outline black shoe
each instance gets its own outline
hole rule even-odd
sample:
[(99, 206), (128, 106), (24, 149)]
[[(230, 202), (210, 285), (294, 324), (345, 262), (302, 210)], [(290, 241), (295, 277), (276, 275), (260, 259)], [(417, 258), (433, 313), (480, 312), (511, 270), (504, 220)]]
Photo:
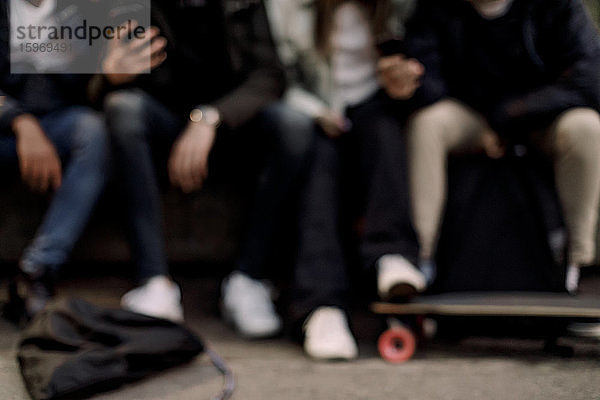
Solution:
[(17, 279), (13, 277), (8, 283), (8, 301), (3, 305), (2, 312), (2, 317), (7, 320), (21, 327), (25, 321), (25, 303), (23, 298), (19, 294)]
[(55, 277), (53, 273), (49, 271), (45, 271), (45, 272), (35, 277), (25, 273), (21, 273), (16, 282), (17, 290), (17, 296), (22, 299), (23, 305), (24, 317), (26, 321), (30, 320), (42, 310), (54, 296)]

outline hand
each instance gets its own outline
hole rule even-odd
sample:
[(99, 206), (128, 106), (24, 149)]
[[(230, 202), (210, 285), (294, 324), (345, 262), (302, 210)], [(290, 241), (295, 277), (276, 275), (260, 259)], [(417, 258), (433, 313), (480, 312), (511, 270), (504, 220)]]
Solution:
[(413, 96), (415, 92), (421, 85), (420, 80), (425, 71), (424, 66), (415, 59), (408, 59), (402, 55), (394, 55), (380, 58), (378, 62), (378, 72), (380, 84), (391, 98), (399, 100), (406, 100)]
[(50, 189), (55, 190), (60, 187), (62, 178), (61, 162), (54, 146), (47, 137), (35, 116), (28, 114), (24, 114), (15, 118), (12, 124), (12, 127), (16, 137), (16, 145), (22, 179), (30, 188), (41, 193), (45, 193)]
[(333, 110), (326, 109), (317, 116), (315, 120), (329, 138), (337, 138), (350, 129), (350, 122), (344, 117), (338, 113), (331, 111)]
[(487, 156), (493, 159), (498, 159), (503, 157), (506, 152), (506, 147), (497, 133), (490, 128), (486, 128), (482, 134), (481, 139), (481, 144), (483, 149)]
[(172, 184), (187, 193), (200, 189), (204, 181), (208, 175), (208, 157), (214, 143), (216, 132), (216, 128), (212, 125), (190, 122), (183, 132), (175, 142), (173, 146), (168, 164), (169, 176)]
[(128, 26), (127, 30), (122, 30), (120, 38), (111, 39), (108, 46), (107, 53), (102, 62), (102, 71), (110, 83), (114, 85), (119, 85), (131, 82), (140, 74), (157, 67), (166, 59), (167, 55), (165, 51), (167, 40), (163, 37), (158, 36), (160, 31), (154, 26), (146, 30), (144, 37), (140, 38), (134, 37), (130, 40), (126, 40), (127, 34), (133, 31), (139, 25), (133, 20)]

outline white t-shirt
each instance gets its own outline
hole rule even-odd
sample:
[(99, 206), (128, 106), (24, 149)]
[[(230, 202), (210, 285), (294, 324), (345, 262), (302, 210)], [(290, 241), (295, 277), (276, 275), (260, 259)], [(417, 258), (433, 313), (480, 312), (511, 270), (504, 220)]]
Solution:
[(484, 18), (491, 19), (499, 18), (507, 13), (509, 9), (512, 4), (513, 0), (492, 0), (487, 2), (481, 3), (474, 2), (472, 3), (475, 8)]
[[(60, 72), (65, 71), (71, 61), (62, 55), (62, 56), (56, 52), (32, 51), (27, 51), (24, 46), (28, 43), (35, 44), (49, 43), (48, 30), (38, 31), (38, 27), (45, 27), (56, 26), (55, 12), (57, 5), (57, 0), (43, 0), (39, 6), (35, 6), (26, 0), (10, 0), (10, 27), (11, 65), (22, 64), (31, 66), (38, 72)], [(29, 36), (29, 27), (33, 26), (33, 38)], [(19, 36), (25, 32), (26, 37), (20, 40)], [(38, 37), (38, 33), (41, 33), (41, 37)]]
[(354, 2), (348, 2), (341, 5), (334, 14), (333, 26), (330, 39), (333, 86), (332, 91), (332, 101), (331, 108), (336, 111), (341, 112), (345, 107), (357, 104), (365, 100), (379, 89), (376, 67), (377, 53), (370, 24), (360, 7)]

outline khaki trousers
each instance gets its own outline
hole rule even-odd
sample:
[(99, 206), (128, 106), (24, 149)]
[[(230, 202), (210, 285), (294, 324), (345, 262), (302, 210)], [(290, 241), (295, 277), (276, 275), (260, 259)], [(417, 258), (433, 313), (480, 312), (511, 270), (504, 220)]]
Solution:
[[(430, 259), (435, 253), (446, 197), (447, 157), (450, 153), (481, 149), (481, 137), (488, 124), (482, 116), (457, 100), (447, 99), (438, 102), (417, 112), (409, 121), (408, 138), (409, 179), (412, 204), (412, 217), (421, 247), (420, 257)], [(552, 158), (555, 171), (557, 189), (564, 215), (569, 242), (569, 263), (580, 266), (592, 263), (595, 255), (595, 240), (600, 194), (600, 116), (595, 110), (588, 108), (573, 108), (561, 114), (543, 134), (533, 135), (533, 142)]]

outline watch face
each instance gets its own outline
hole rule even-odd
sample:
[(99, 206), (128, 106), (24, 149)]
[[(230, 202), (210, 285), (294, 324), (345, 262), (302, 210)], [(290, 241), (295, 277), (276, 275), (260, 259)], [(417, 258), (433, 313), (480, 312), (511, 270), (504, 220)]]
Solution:
[(203, 114), (202, 110), (195, 108), (197, 109), (193, 109), (190, 113), (190, 120), (194, 122), (201, 122), (203, 118)]

